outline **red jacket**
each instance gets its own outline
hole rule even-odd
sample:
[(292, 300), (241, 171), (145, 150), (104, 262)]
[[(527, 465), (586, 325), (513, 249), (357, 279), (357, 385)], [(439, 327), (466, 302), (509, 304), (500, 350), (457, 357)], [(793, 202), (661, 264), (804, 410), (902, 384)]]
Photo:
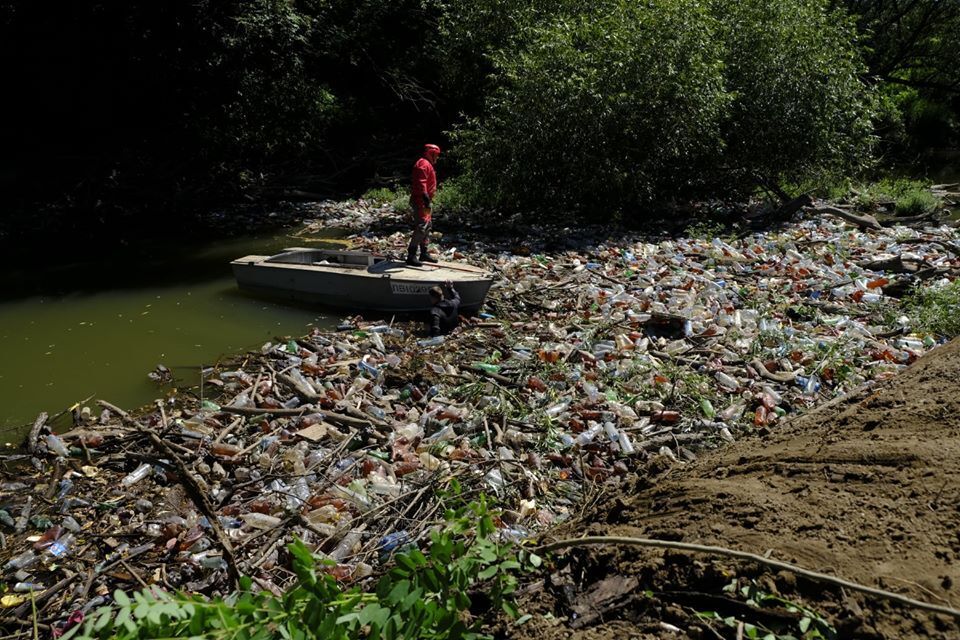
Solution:
[(422, 157), (416, 161), (412, 171), (411, 198), (414, 207), (419, 210), (423, 209), (424, 201), (424, 195), (432, 199), (436, 193), (437, 187), (436, 173), (432, 164), (426, 158)]

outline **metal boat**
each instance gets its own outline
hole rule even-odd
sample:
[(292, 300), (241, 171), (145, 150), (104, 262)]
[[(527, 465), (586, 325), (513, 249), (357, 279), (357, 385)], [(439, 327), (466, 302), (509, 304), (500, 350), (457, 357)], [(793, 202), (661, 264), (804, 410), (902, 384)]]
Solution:
[(231, 261), (234, 276), (242, 290), (273, 297), (348, 309), (403, 313), (426, 311), (432, 306), (428, 291), (430, 287), (451, 281), (462, 299), (460, 308), (467, 312), (475, 312), (481, 307), (494, 278), (492, 273), (468, 264), (443, 262), (427, 263), (420, 267), (407, 266), (404, 262), (368, 252), (301, 248), (289, 248), (274, 256), (250, 255)]

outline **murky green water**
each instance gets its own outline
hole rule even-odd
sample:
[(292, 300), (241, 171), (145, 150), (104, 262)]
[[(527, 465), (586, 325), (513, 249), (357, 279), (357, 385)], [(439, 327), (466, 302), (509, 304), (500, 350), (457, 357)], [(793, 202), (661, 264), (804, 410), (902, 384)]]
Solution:
[(289, 306), (247, 296), (238, 291), (229, 268), (229, 260), (252, 253), (273, 253), (284, 247), (303, 243), (285, 235), (232, 240), (196, 251), (164, 245), (46, 270), (35, 264), (19, 273), (6, 272), (2, 290), (8, 298), (0, 301), (0, 441), (16, 441), (41, 410), (53, 414), (93, 394), (124, 408), (136, 408), (164, 394), (146, 375), (159, 364), (166, 365), (183, 384), (197, 384), (200, 365), (213, 363), (218, 357), (256, 348), (277, 336), (303, 335), (313, 326), (329, 327), (339, 318), (328, 311)]

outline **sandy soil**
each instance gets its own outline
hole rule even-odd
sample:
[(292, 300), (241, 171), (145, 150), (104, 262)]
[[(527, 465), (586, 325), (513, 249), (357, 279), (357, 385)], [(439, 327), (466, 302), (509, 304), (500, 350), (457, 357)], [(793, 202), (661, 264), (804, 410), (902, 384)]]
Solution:
[[(890, 381), (832, 402), (766, 433), (760, 433), (683, 467), (652, 459), (648, 476), (623, 486), (619, 496), (609, 496), (580, 520), (551, 535), (553, 539), (591, 534), (649, 537), (721, 546), (755, 553), (936, 604), (960, 608), (960, 343), (960, 339), (932, 352)], [(837, 638), (960, 638), (960, 619), (929, 613), (765, 569), (757, 563), (679, 552), (628, 548), (592, 547), (574, 549), (561, 556), (543, 581), (528, 585), (523, 607), (535, 615), (526, 625), (505, 632), (511, 637), (596, 639), (607, 638), (737, 638), (737, 630), (715, 619), (708, 624), (694, 616), (696, 611), (715, 611), (776, 629), (796, 629), (797, 615), (782, 607), (752, 608), (721, 589), (736, 578), (740, 587), (753, 582), (765, 592), (807, 605), (824, 616), (837, 629)]]

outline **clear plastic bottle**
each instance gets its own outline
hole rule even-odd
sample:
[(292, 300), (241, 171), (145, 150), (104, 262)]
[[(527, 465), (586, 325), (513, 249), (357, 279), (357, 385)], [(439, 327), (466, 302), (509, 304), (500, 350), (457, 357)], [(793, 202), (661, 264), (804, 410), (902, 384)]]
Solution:
[(125, 487), (130, 487), (147, 477), (151, 473), (151, 464), (143, 463), (136, 468), (136, 469), (121, 480), (121, 484)]
[(632, 441), (626, 431), (620, 430), (618, 436), (618, 442), (622, 453), (626, 455), (631, 455), (635, 453), (635, 448)]
[(39, 558), (33, 550), (27, 550), (7, 561), (4, 565), (4, 569), (11, 570), (15, 570), (24, 569), (32, 565)]
[(69, 450), (61, 439), (56, 434), (48, 434), (45, 438), (47, 449), (58, 456), (63, 457), (69, 457)]
[(330, 553), (330, 558), (338, 562), (342, 562), (346, 558), (353, 555), (355, 547), (361, 542), (361, 531), (351, 529)]
[(444, 336), (435, 336), (430, 338), (422, 339), (417, 341), (417, 345), (420, 347), (428, 347), (435, 346), (443, 344), (445, 340)]
[(736, 379), (721, 371), (718, 371), (715, 376), (720, 386), (726, 390), (736, 391), (740, 386)]
[(64, 557), (68, 555), (73, 542), (75, 538), (72, 533), (67, 533), (54, 541), (46, 548), (45, 553), (55, 559)]
[(271, 529), (279, 525), (282, 521), (281, 519), (270, 515), (257, 512), (250, 512), (239, 516), (244, 522), (252, 527), (259, 529)]

